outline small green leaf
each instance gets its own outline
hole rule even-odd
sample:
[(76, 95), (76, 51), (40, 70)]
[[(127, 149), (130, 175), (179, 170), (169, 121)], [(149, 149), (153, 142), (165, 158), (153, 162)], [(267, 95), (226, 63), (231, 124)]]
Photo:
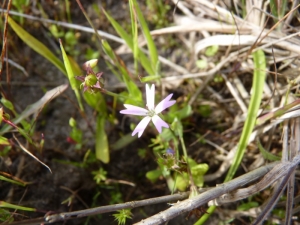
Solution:
[(4, 136), (0, 136), (0, 146), (10, 145), (10, 144), (7, 138), (3, 137)]
[(275, 161), (279, 161), (281, 158), (280, 157), (273, 154), (269, 152), (265, 149), (264, 148), (261, 144), (259, 140), (257, 138), (257, 145), (262, 155), (266, 160)]
[(75, 119), (71, 117), (69, 120), (69, 125), (72, 127), (76, 127), (76, 123)]
[(51, 24), (49, 28), (49, 30), (54, 37), (57, 38), (61, 38), (64, 34), (64, 32), (59, 32), (57, 25), (53, 24)]
[(68, 44), (72, 46), (76, 45), (77, 44), (77, 40), (75, 35), (74, 32), (75, 31), (69, 30), (71, 31), (67, 31), (65, 35), (65, 39), (67, 43)]
[(107, 111), (106, 107), (106, 103), (104, 97), (103, 99), (103, 95), (99, 92), (93, 93), (89, 93), (91, 92), (85, 91), (83, 96), (84, 96), (85, 101), (95, 110), (98, 112), (106, 115), (106, 111)]
[(112, 150), (118, 150), (122, 149), (131, 143), (138, 138), (136, 137), (138, 136), (132, 136), (132, 134), (130, 133), (128, 134), (127, 134), (118, 139), (111, 147)]
[(219, 46), (217, 45), (212, 45), (214, 46), (207, 47), (206, 52), (205, 50), (205, 55), (209, 57), (214, 56), (218, 51)]
[(202, 176), (207, 172), (209, 168), (208, 164), (204, 163), (200, 164), (198, 164), (194, 166), (191, 167), (191, 171), (192, 175), (197, 176)]
[(194, 166), (191, 166), (191, 171), (195, 185), (197, 185), (199, 187), (203, 187), (204, 183), (204, 180), (203, 175), (208, 171), (209, 167), (207, 164), (203, 163), (204, 164), (198, 164)]
[(1, 98), (0, 102), (8, 109), (12, 111), (15, 111), (13, 104), (8, 100), (3, 97), (4, 98)]
[(107, 136), (105, 130), (105, 126), (106, 118), (100, 115), (99, 114), (97, 119), (96, 134), (96, 155), (97, 159), (101, 160), (104, 163), (109, 163), (110, 158), (109, 153), (109, 149)]
[(187, 173), (184, 172), (182, 173), (181, 174), (177, 176), (176, 182), (176, 186), (179, 191), (185, 191), (189, 184), (189, 178)]
[(260, 206), (259, 205), (259, 203), (257, 202), (247, 202), (249, 203), (244, 203), (238, 206), (237, 209), (239, 211), (246, 211), (252, 208)]
[(141, 78), (141, 81), (144, 83), (152, 81), (156, 81), (160, 79), (161, 77), (162, 76), (155, 75), (151, 75), (149, 76), (148, 76)]
[(175, 105), (170, 109), (172, 110), (170, 114), (171, 119), (172, 118), (176, 118), (180, 120), (181, 120), (188, 117), (192, 114), (192, 107), (189, 105), (184, 106), (182, 109), (178, 110), (178, 105), (176, 109), (176, 105)]
[(206, 69), (208, 65), (207, 61), (205, 60), (204, 60), (200, 59), (202, 60), (197, 60), (196, 62), (196, 66), (200, 69)]
[(162, 171), (159, 169), (155, 169), (157, 170), (152, 170), (147, 172), (146, 175), (147, 179), (149, 179), (152, 183), (153, 181), (153, 183), (157, 181), (158, 178), (162, 175)]
[(102, 168), (101, 168), (97, 171), (93, 171), (92, 174), (94, 175), (94, 179), (98, 185), (99, 184), (101, 183), (101, 182), (106, 180), (107, 178), (107, 171), (106, 171)]

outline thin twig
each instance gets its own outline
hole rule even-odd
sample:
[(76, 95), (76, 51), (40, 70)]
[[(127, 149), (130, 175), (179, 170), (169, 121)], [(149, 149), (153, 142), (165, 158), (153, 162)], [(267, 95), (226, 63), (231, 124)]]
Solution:
[(275, 206), (282, 194), (283, 190), (284, 190), (291, 175), (294, 170), (294, 168), (291, 168), (286, 175), (286, 176), (282, 178), (278, 186), (275, 191), (275, 192), (272, 193), (272, 197), (269, 200), (266, 206), (262, 211), (261, 213), (252, 224), (253, 225), (259, 225), (263, 223), (263, 222), (268, 216), (271, 211)]
[(45, 219), (46, 222), (50, 223), (72, 219), (90, 216), (104, 213), (111, 212), (123, 209), (130, 209), (147, 205), (157, 204), (161, 203), (172, 202), (188, 198), (189, 192), (185, 192), (187, 193), (182, 193), (171, 195), (161, 197), (142, 200), (138, 201), (134, 201), (120, 204), (111, 205), (98, 207), (90, 209), (83, 210), (66, 213), (61, 213), (47, 216)]
[(216, 187), (209, 190), (193, 198), (185, 200), (181, 202), (174, 205), (170, 208), (146, 219), (135, 224), (138, 225), (143, 225), (141, 224), (154, 225), (161, 224), (168, 221), (181, 214), (188, 212), (205, 204), (211, 200), (215, 199), (223, 194), (230, 192), (248, 183), (256, 180), (263, 176), (271, 170), (274, 166), (279, 165), (277, 162), (275, 162), (259, 168), (232, 180), (228, 182), (221, 184)]
[(253, 195), (265, 189), (272, 184), (282, 177), (289, 173), (290, 163), (291, 162), (287, 162), (283, 163), (280, 163), (282, 164), (276, 166), (269, 172), (265, 175), (261, 181), (249, 187), (241, 189), (236, 190), (231, 193), (225, 194), (209, 202), (209, 205), (219, 205), (232, 202), (238, 201)]

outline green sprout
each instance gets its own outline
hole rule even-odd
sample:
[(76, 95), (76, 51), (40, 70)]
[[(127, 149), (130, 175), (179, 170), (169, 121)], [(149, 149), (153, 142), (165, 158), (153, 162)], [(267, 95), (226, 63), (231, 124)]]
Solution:
[(116, 221), (118, 221), (118, 225), (123, 224), (125, 224), (127, 219), (132, 219), (132, 214), (130, 210), (131, 209), (124, 209), (116, 211), (119, 212), (112, 215), (114, 216)]
[(106, 178), (107, 172), (108, 171), (106, 171), (102, 168), (101, 168), (97, 171), (93, 171), (92, 174), (94, 175), (94, 179), (98, 185), (99, 184), (101, 183), (101, 181), (105, 181), (107, 177)]

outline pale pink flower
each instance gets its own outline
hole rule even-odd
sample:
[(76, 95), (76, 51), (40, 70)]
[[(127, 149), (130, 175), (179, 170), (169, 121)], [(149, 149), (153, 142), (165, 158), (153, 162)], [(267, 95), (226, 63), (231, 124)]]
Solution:
[(120, 113), (125, 114), (143, 116), (145, 116), (136, 127), (133, 132), (132, 135), (133, 136), (137, 133), (138, 133), (138, 137), (141, 137), (145, 129), (151, 120), (160, 134), (162, 131), (162, 127), (169, 128), (169, 125), (158, 116), (158, 114), (162, 112), (162, 111), (176, 103), (176, 101), (174, 100), (170, 100), (173, 94), (168, 95), (165, 99), (163, 99), (155, 108), (155, 87), (153, 83), (151, 87), (149, 87), (146, 83), (146, 100), (147, 104), (146, 105), (148, 109), (145, 109), (140, 107), (127, 104), (124, 104), (124, 105), (126, 109), (125, 110), (121, 110)]

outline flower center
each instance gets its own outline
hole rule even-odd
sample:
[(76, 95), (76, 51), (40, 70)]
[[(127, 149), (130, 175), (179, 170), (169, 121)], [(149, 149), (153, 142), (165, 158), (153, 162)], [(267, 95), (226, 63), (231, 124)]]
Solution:
[(95, 75), (91, 74), (87, 75), (85, 78), (85, 82), (86, 86), (92, 86), (96, 84), (97, 83), (97, 79)]
[(147, 116), (152, 117), (156, 115), (155, 111), (154, 110), (150, 110), (147, 112)]

